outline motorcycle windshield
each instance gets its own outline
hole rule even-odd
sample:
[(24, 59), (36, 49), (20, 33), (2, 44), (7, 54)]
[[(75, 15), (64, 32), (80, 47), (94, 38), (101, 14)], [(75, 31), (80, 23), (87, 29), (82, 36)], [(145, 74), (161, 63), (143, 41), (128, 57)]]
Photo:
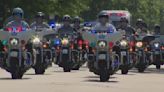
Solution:
[(154, 40), (155, 40), (155, 36), (146, 36), (141, 40), (144, 42), (150, 42)]

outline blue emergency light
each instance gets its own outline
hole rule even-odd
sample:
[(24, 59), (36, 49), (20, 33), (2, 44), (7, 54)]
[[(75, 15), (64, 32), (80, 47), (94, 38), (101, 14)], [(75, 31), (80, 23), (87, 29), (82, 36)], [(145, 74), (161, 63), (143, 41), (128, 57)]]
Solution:
[(61, 40), (59, 39), (55, 39), (54, 41), (54, 45), (60, 45), (61, 44)]

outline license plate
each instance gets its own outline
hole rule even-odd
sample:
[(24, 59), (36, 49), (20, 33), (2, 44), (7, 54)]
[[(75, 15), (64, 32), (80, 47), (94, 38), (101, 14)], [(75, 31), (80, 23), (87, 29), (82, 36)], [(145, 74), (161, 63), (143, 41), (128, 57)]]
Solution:
[(98, 58), (101, 60), (105, 60), (106, 58), (106, 54), (99, 54)]
[(121, 54), (122, 55), (124, 56), (127, 55), (126, 51), (122, 51)]
[(40, 54), (38, 49), (36, 52), (36, 54)]
[(89, 55), (85, 54), (84, 57), (85, 59), (89, 58), (87, 56)]
[(10, 56), (13, 57), (18, 57), (18, 52), (14, 51), (12, 52), (10, 52)]
[(68, 54), (68, 49), (63, 49), (62, 52), (64, 54)]
[(139, 51), (139, 55), (142, 55), (142, 51)]

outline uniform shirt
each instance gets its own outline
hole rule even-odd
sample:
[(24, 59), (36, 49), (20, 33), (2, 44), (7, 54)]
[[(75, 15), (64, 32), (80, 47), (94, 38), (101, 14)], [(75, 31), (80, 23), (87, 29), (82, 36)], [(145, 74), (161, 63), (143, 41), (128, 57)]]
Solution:
[(35, 22), (33, 23), (32, 23), (30, 27), (31, 29), (44, 28), (50, 28), (48, 24), (44, 22), (42, 24), (38, 24)]
[(98, 23), (93, 27), (93, 31), (94, 30), (97, 32), (102, 32), (106, 31), (110, 33), (112, 33), (116, 32), (116, 28), (112, 25), (113, 24), (107, 23), (105, 26), (100, 23)]
[(125, 31), (125, 34), (129, 36), (130, 35), (135, 34), (135, 29), (129, 25), (128, 26), (124, 28), (120, 28), (120, 29)]
[(74, 31), (73, 27), (69, 26), (68, 27), (62, 26), (62, 27), (58, 29), (58, 33), (61, 34), (70, 34), (74, 33)]
[[(8, 23), (5, 27), (5, 29), (11, 28), (9, 29), (13, 28), (20, 29), (19, 32), (23, 31), (27, 31), (25, 30), (29, 29), (29, 26), (27, 22), (23, 21), (20, 22), (12, 21)], [(14, 31), (12, 30), (6, 30), (9, 31)]]
[(136, 32), (137, 32), (138, 35), (147, 35), (148, 34), (148, 30), (147, 29), (143, 30), (142, 31), (139, 27)]

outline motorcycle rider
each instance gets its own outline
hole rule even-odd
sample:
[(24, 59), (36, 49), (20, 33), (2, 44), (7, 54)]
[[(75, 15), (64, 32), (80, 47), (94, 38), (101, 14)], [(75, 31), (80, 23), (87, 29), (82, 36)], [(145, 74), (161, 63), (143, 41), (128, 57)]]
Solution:
[(127, 18), (125, 17), (121, 17), (120, 22), (120, 29), (125, 31), (126, 35), (129, 35), (127, 36), (134, 34), (135, 34), (135, 30), (130, 24), (129, 26), (129, 22)]
[(116, 32), (116, 28), (111, 24), (109, 22), (109, 18), (108, 14), (104, 13), (100, 13), (98, 16), (98, 23), (93, 27), (93, 31), (94, 30), (98, 32), (101, 31), (99, 32), (104, 31), (106, 31), (110, 33), (112, 33)]
[[(71, 20), (72, 22), (70, 15), (64, 15), (62, 20), (63, 24), (62, 24), (61, 28), (58, 29), (58, 33), (60, 37), (64, 36), (65, 34), (73, 36), (71, 35), (74, 33), (74, 29), (71, 25)], [(60, 57), (59, 59), (60, 55), (61, 54), (57, 55), (57, 57), (56, 64), (60, 64), (58, 65), (62, 67), (66, 67), (64, 63), (64, 66), (62, 61), (62, 63), (59, 63)], [(69, 69), (71, 68), (70, 67), (68, 63)], [(65, 70), (64, 70), (65, 72), (67, 71)], [(66, 68), (62, 68), (64, 69)], [(70, 71), (71, 70), (69, 70), (69, 71)]]
[(37, 12), (37, 14), (35, 16), (35, 22), (32, 23), (30, 27), (31, 29), (44, 28), (50, 28), (48, 24), (45, 22), (44, 23), (45, 15), (43, 12)]
[(154, 29), (154, 34), (156, 35), (160, 35), (160, 29), (161, 29), (159, 24), (155, 24)]
[(81, 24), (80, 26), (81, 20), (82, 19), (78, 16), (76, 16), (73, 20), (73, 27), (76, 32), (80, 31), (81, 29)]
[[(25, 31), (30, 28), (29, 27), (29, 26), (27, 22), (23, 20), (24, 14), (24, 12), (21, 8), (17, 7), (18, 8), (14, 8), (12, 13), (13, 19), (14, 20), (6, 24), (4, 28), (7, 29), (7, 28), (16, 27), (17, 28), (18, 27), (22, 29), (23, 30), (18, 30), (21, 31)], [(8, 29), (8, 31), (9, 31), (9, 30)], [(12, 29), (12, 31), (13, 31), (13, 30)]]
[(63, 26), (62, 24), (61, 28), (58, 29), (58, 33), (61, 34), (67, 34), (74, 33), (74, 29), (75, 28), (71, 27), (71, 19), (70, 15), (64, 15), (63, 18)]
[(136, 29), (140, 29), (142, 26), (143, 21), (144, 23), (143, 19), (139, 18), (140, 19), (137, 19), (136, 25)]
[(142, 19), (138, 19), (136, 23), (136, 33), (139, 35), (146, 35), (148, 32), (148, 26), (147, 25)]

